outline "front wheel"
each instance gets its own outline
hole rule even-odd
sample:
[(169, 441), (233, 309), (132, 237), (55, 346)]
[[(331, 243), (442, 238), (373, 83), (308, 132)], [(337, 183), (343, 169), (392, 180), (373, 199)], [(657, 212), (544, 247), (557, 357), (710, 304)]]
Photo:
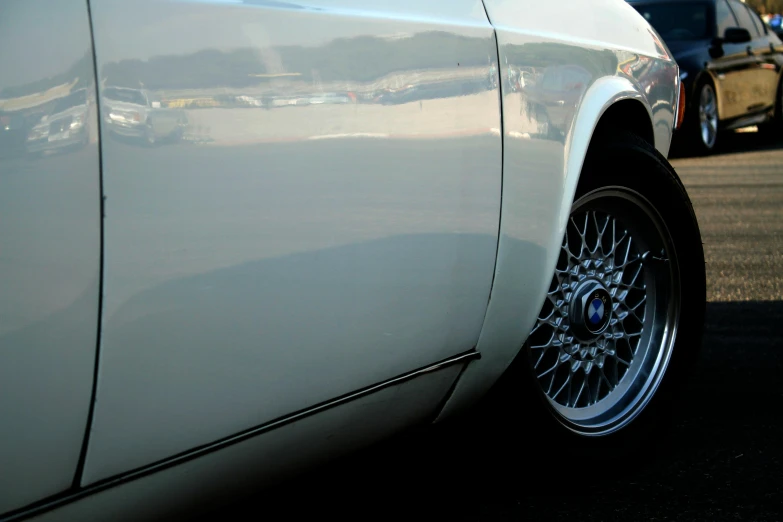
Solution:
[(582, 458), (612, 459), (640, 447), (654, 445), (670, 414), (695, 361), (700, 346), (706, 301), (704, 256), (698, 225), (689, 198), (669, 162), (647, 143), (631, 135), (614, 136), (588, 155), (564, 236), (553, 278), (537, 321), (521, 353), (503, 380), (517, 381), (534, 399), (529, 407), (536, 418), (532, 428), (544, 427), (545, 439), (566, 452), (575, 452)]

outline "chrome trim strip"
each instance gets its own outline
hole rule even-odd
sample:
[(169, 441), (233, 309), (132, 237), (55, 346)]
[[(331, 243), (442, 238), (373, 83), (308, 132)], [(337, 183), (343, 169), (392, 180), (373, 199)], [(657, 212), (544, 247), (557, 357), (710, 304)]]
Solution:
[(474, 349), (470, 351), (374, 385), (349, 393), (258, 426), (243, 431), (134, 470), (100, 481), (83, 488), (69, 491), (7, 514), (5, 518), (0, 518), (0, 522), (12, 522), (35, 516), (97, 493), (166, 469), (218, 450), (249, 439), (264, 433), (329, 409), (352, 401), (389, 387), (402, 383), (449, 366), (481, 358), (481, 354)]

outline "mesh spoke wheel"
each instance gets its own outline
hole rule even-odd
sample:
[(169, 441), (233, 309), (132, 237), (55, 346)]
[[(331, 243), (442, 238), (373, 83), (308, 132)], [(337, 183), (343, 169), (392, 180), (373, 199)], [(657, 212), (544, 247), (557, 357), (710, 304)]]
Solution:
[(659, 215), (641, 195), (625, 188), (607, 187), (587, 194), (575, 203), (566, 231), (556, 269), (543, 307), (528, 342), (530, 361), (537, 382), (556, 417), (571, 430), (587, 435), (601, 435), (614, 432), (629, 423), (645, 406), (661, 381), (671, 355), (680, 312), (680, 294), (678, 265), (671, 238)]

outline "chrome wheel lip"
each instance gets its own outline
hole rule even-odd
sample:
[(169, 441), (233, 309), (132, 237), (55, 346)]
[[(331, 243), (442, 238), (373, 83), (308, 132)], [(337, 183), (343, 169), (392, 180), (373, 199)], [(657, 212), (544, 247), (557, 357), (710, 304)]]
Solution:
[[(680, 291), (679, 268), (671, 236), (662, 218), (649, 201), (640, 194), (625, 187), (603, 187), (580, 198), (573, 206), (572, 216), (584, 209), (589, 209), (591, 204), (598, 199), (618, 197), (636, 205), (638, 211), (647, 216), (664, 248), (669, 268), (666, 272), (668, 276), (669, 296), (665, 292), (659, 293), (658, 297), (647, 301), (644, 307), (650, 307), (652, 301), (652, 319), (643, 323), (643, 333), (632, 361), (633, 368), (629, 368), (621, 380), (606, 397), (589, 406), (576, 408), (562, 405), (548, 396), (545, 390), (538, 386), (556, 419), (567, 428), (580, 435), (593, 437), (609, 435), (625, 427), (639, 415), (647, 406), (662, 382), (672, 354), (680, 316)], [(646, 284), (659, 284), (660, 275), (656, 271), (644, 269)], [(636, 225), (629, 225), (632, 231)]]
[(701, 90), (699, 98), (699, 123), (700, 135), (702, 142), (707, 149), (712, 149), (715, 145), (717, 139), (718, 121), (717, 99), (713, 87), (709, 84), (704, 84)]

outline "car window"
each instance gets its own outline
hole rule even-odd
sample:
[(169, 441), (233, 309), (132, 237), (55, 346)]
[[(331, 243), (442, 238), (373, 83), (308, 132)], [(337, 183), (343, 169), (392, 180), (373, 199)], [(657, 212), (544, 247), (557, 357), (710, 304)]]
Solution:
[(766, 26), (757, 13), (753, 9), (746, 5), (746, 7), (750, 13), (751, 18), (753, 21), (760, 35), (765, 35), (767, 32)]
[(723, 37), (727, 29), (731, 27), (738, 27), (739, 24), (730, 9), (726, 0), (718, 0), (716, 7), (717, 36)]
[(748, 30), (753, 38), (757, 38), (761, 36), (761, 34), (751, 18), (750, 13), (743, 3), (742, 3), (737, 0), (729, 0), (732, 9), (741, 27)]
[(141, 105), (146, 105), (146, 100), (144, 96), (140, 91), (132, 89), (116, 88), (110, 87), (105, 89), (104, 94), (103, 92), (105, 98), (112, 100)]
[(646, 4), (634, 4), (635, 9), (650, 23), (665, 41), (684, 40), (703, 40), (711, 37), (708, 22), (708, 5), (703, 2), (661, 2)]

